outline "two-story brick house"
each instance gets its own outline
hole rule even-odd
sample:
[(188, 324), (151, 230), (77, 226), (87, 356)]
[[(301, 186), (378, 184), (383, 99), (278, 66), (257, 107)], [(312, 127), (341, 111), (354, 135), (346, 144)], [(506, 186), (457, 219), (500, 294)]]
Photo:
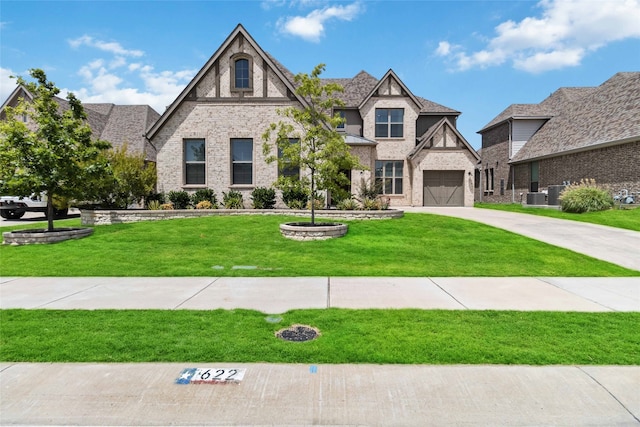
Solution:
[[(176, 190), (194, 191), (200, 188), (211, 188), (219, 195), (232, 189), (243, 193), (246, 201), (254, 187), (273, 185), (278, 176), (277, 164), (266, 164), (262, 149), (262, 135), (271, 123), (283, 120), (276, 110), (286, 107), (304, 105), (305, 101), (296, 94), (293, 74), (260, 47), (242, 25), (238, 25), (156, 123), (147, 131), (147, 137), (157, 150), (158, 189), (165, 192)], [(389, 197), (392, 205), (449, 205), (468, 206), (473, 204), (474, 170), (479, 156), (455, 127), (459, 112), (414, 95), (390, 69), (380, 80), (363, 71), (352, 78), (323, 80), (339, 83), (345, 88), (339, 96), (346, 106), (335, 112), (344, 116), (346, 122), (340, 129), (352, 151), (369, 170), (351, 170), (351, 192), (356, 195), (361, 179), (376, 180), (382, 185), (382, 193)]]
[(593, 179), (614, 194), (624, 189), (640, 193), (640, 72), (622, 72), (615, 75), (598, 87), (560, 88), (539, 104), (515, 104), (508, 107), (479, 131), (482, 136), (481, 164), (476, 199), (491, 202), (525, 202), (527, 193), (545, 192), (549, 186), (589, 179)]

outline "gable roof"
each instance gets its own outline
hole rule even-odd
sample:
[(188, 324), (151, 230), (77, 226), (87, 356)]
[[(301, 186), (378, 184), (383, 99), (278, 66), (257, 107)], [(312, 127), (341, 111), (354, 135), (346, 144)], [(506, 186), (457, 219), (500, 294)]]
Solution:
[(478, 161), (480, 160), (480, 156), (476, 151), (450, 121), (447, 117), (444, 117), (429, 128), (423, 135), (418, 138), (418, 143), (414, 148), (407, 156), (408, 160), (413, 160), (426, 146), (434, 135), (442, 128), (446, 126), (453, 131), (456, 136)]
[(151, 140), (182, 103), (188, 95), (198, 84), (212, 68), (221, 55), (222, 55), (240, 34), (246, 40), (275, 73), (297, 100), (306, 106), (306, 100), (296, 94), (295, 88), (293, 84), (293, 77), (290, 72), (270, 55), (265, 52), (251, 36), (241, 24), (238, 24), (232, 32), (214, 53), (187, 86), (183, 90), (152, 127), (147, 131), (147, 137)]
[(618, 73), (596, 88), (586, 88), (586, 90), (566, 90), (561, 94), (564, 98), (560, 100), (549, 100), (549, 102), (561, 102), (555, 115), (545, 123), (518, 152), (511, 161), (514, 163), (526, 161), (595, 148), (594, 147), (636, 140), (640, 140), (640, 72)]

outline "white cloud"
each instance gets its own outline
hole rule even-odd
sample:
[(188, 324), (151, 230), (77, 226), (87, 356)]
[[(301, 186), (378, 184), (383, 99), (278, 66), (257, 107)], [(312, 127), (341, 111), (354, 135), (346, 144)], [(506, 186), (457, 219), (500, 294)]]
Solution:
[(92, 36), (84, 35), (76, 39), (68, 40), (69, 45), (74, 48), (78, 48), (81, 46), (86, 46), (96, 48), (103, 51), (123, 56), (128, 56), (139, 57), (144, 55), (144, 52), (140, 50), (128, 50), (124, 48), (118, 42), (107, 42), (99, 40), (95, 40)]
[(0, 67), (0, 102), (4, 103), (11, 94), (16, 88), (16, 80), (10, 77), (18, 74), (9, 69)]
[(332, 6), (314, 10), (305, 16), (297, 16), (282, 18), (277, 22), (277, 26), (281, 32), (297, 36), (309, 41), (318, 42), (325, 33), (325, 22), (332, 19), (336, 19), (346, 21), (351, 21), (363, 10), (359, 2), (355, 2), (344, 6)]
[(461, 46), (455, 46), (446, 41), (440, 42), (434, 54), (446, 57), (453, 62), (456, 69), (461, 71), (476, 67), (485, 68), (511, 62), (514, 68), (535, 73), (579, 65), (586, 55), (612, 42), (632, 38), (640, 38), (640, 0), (542, 0), (536, 5), (542, 9), (541, 17), (528, 17), (519, 22), (507, 21), (500, 24), (495, 28), (496, 34), (487, 44), (486, 48), (468, 54)]
[(139, 61), (128, 63), (129, 58), (138, 58), (144, 55), (144, 51), (138, 50), (124, 49), (119, 42), (105, 42), (95, 39), (90, 36), (85, 35), (69, 41), (70, 46), (75, 48), (83, 46), (95, 49), (101, 52), (104, 57), (94, 59), (81, 67), (78, 71), (81, 81), (78, 88), (65, 88), (61, 90), (62, 95), (72, 91), (83, 103), (112, 103), (125, 105), (140, 104), (150, 105), (161, 114), (191, 80), (198, 70), (165, 71), (157, 72), (152, 66)]

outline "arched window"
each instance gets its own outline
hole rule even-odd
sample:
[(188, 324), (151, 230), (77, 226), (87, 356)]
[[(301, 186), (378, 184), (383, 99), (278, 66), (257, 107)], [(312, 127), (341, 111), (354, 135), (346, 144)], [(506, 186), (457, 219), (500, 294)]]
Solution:
[(232, 73), (231, 74), (231, 86), (233, 91), (248, 91), (252, 90), (252, 60), (247, 54), (237, 54), (232, 57), (231, 62)]
[(249, 63), (248, 59), (239, 59), (235, 61), (235, 88), (249, 88)]

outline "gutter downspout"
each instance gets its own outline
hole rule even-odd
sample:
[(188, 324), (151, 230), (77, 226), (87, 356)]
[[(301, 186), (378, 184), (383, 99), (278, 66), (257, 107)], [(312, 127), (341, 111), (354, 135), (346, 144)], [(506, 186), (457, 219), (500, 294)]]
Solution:
[(512, 135), (512, 120), (509, 120), (508, 124), (509, 124), (508, 128), (509, 148), (509, 161), (508, 163), (510, 167), (512, 175), (512, 180), (511, 178), (512, 183), (511, 187), (512, 195), (512, 203), (515, 203), (515, 175), (513, 167), (511, 164), (513, 146)]

